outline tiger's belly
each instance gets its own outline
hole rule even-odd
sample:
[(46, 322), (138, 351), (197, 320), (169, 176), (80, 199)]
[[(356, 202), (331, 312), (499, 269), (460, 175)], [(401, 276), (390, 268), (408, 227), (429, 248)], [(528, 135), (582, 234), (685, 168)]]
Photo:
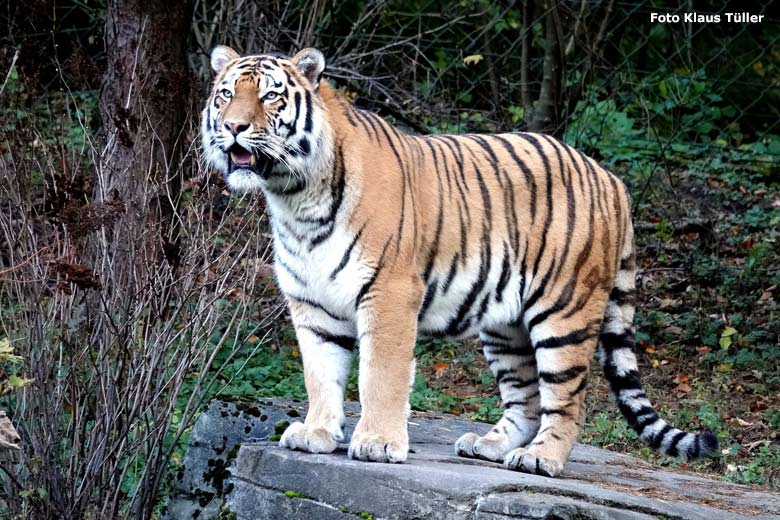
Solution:
[(418, 328), (420, 333), (427, 336), (461, 338), (475, 336), (481, 330), (514, 322), (521, 316), (522, 306), (522, 297), (521, 293), (522, 277), (518, 272), (508, 272), (502, 268), (500, 260), (493, 259), (489, 267), (482, 266), (480, 259), (476, 258), (456, 266), (453, 273), (453, 266), (446, 266), (446, 269), (433, 270), (429, 277), (419, 317)]
[[(522, 275), (503, 268), (500, 259), (493, 258), (485, 267), (478, 256), (456, 264), (434, 268), (429, 275), (418, 319), (418, 333), (425, 336), (463, 338), (477, 335), (480, 330), (511, 323), (522, 314)], [(288, 297), (307, 301), (338, 317), (356, 333), (356, 303), (365, 284), (372, 280), (375, 270), (362, 259), (358, 251), (347, 247), (355, 236), (337, 228), (327, 240), (315, 247), (276, 230), (274, 234), (275, 270), (280, 288)]]

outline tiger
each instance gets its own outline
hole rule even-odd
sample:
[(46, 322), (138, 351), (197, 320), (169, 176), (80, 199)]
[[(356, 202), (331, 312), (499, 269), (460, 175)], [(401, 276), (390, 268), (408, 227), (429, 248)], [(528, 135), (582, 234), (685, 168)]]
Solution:
[(616, 404), (641, 441), (669, 456), (695, 460), (716, 453), (717, 439), (711, 432), (692, 434), (673, 427), (658, 416), (640, 382), (634, 336), (636, 258), (630, 197), (625, 184), (590, 157), (548, 135), (533, 133), (414, 135), (398, 129), (373, 112), (357, 108), (323, 77), (326, 63), (322, 52), (309, 47), (290, 57), (281, 54), (241, 55), (227, 46), (217, 46), (209, 56), (215, 79), (200, 124), (204, 162), (223, 175), (230, 190), (237, 194), (262, 193), (269, 216), (276, 282), (286, 301), (302, 358), (308, 410), (304, 421), (291, 423), (280, 438), (281, 447), (313, 453), (331, 453), (345, 440), (343, 402), (355, 348), (358, 352), (358, 385), (361, 414), (349, 441), (348, 457), (362, 461), (398, 463), (408, 460), (410, 393), (415, 373), (414, 345), (418, 336), (462, 339), (477, 336), (500, 393), (502, 417), (486, 434), (466, 433), (455, 441), (455, 454), (502, 463), (511, 470), (552, 477), (560, 475), (585, 421), (584, 400), (590, 361), (596, 350)]

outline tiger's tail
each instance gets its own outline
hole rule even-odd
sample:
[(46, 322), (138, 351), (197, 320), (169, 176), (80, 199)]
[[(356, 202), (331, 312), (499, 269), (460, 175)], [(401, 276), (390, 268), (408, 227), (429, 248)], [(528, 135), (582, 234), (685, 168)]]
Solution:
[(659, 417), (649, 400), (640, 382), (635, 347), (633, 319), (635, 310), (634, 298), (636, 265), (633, 234), (629, 223), (619, 269), (607, 306), (598, 345), (601, 364), (615, 401), (626, 420), (637, 433), (642, 442), (666, 455), (688, 460), (703, 458), (715, 454), (718, 448), (718, 440), (712, 432), (692, 434), (673, 427)]

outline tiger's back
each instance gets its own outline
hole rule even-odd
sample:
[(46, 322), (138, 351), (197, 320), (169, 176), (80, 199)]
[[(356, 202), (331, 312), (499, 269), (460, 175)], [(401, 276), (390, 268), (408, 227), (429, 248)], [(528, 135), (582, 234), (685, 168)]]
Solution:
[[(643, 440), (669, 454), (695, 458), (716, 449), (712, 434), (696, 436), (672, 428), (657, 416), (640, 386), (633, 344), (634, 247), (628, 195), (622, 183), (593, 160), (548, 136), (533, 134), (408, 136), (373, 114), (353, 107), (319, 77), (325, 64), (317, 51), (305, 50), (289, 61), (261, 57), (232, 58), (232, 67), (221, 68), (218, 86), (233, 84), (229, 99), (242, 98), (242, 110), (206, 108), (204, 128), (227, 129), (233, 138), (222, 133), (203, 142), (233, 142), (224, 149), (228, 182), (237, 189), (251, 185), (265, 192), (271, 214), (278, 281), (287, 298), (301, 348), (310, 407), (305, 424), (292, 425), (281, 440), (286, 447), (316, 452), (332, 451), (343, 435), (341, 402), (354, 344), (360, 343), (360, 390), (363, 414), (350, 444), (350, 456), (363, 460), (403, 461), (408, 450), (406, 423), (410, 379), (413, 375), (413, 346), (417, 333), (454, 337), (480, 336), (487, 361), (498, 382), (504, 407), (503, 419), (485, 436), (465, 435), (455, 444), (458, 454), (502, 461), (510, 468), (553, 476), (561, 471), (585, 417), (583, 404), (589, 361), (598, 344), (606, 374), (622, 412)], [(252, 109), (252, 95), (262, 101)], [(261, 81), (268, 69), (272, 80)]]

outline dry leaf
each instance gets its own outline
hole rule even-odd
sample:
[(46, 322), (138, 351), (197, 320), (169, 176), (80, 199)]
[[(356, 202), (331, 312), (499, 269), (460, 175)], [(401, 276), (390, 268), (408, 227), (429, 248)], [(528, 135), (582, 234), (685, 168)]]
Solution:
[(476, 55), (471, 55), (464, 57), (463, 62), (467, 65), (474, 65), (479, 63), (483, 58), (483, 56), (479, 54), (474, 54)]
[(21, 449), (19, 443), (21, 439), (17, 431), (4, 411), (0, 411), (0, 449), (14, 449), (18, 450)]
[(448, 364), (444, 363), (436, 363), (433, 367), (435, 371), (439, 372), (442, 371), (446, 370), (449, 366)]
[(680, 392), (685, 393), (689, 393), (692, 391), (692, 387), (688, 384), (686, 383), (682, 383), (677, 386), (677, 390)]
[(686, 374), (679, 374), (675, 379), (675, 383), (679, 385), (683, 383), (687, 383), (689, 380), (689, 376)]
[(675, 335), (680, 335), (684, 333), (683, 329), (677, 326), (670, 326), (665, 329), (667, 333)]

